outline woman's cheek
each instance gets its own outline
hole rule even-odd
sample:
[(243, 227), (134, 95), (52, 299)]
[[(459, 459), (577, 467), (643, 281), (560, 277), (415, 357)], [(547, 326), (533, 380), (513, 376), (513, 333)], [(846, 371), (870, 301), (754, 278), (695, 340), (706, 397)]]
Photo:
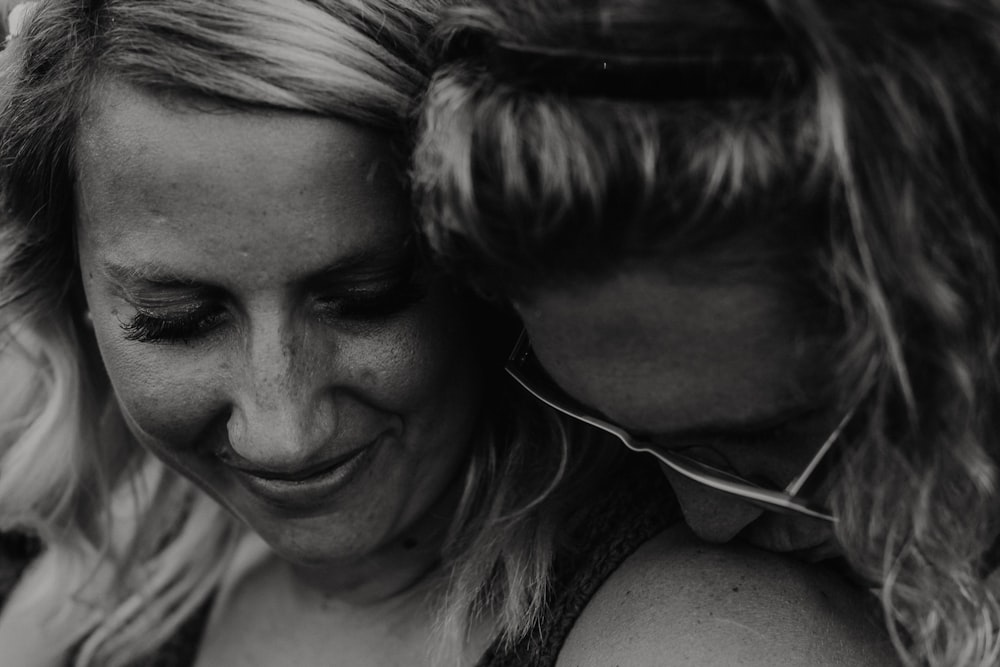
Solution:
[(461, 405), (478, 396), (482, 371), (475, 335), (466, 315), (459, 310), (453, 300), (442, 300), (442, 303), (432, 303), (416, 326), (416, 330), (406, 343), (411, 366), (417, 369), (401, 380), (411, 384), (412, 392), (422, 403), (441, 399), (456, 400)]
[(220, 379), (224, 370), (203, 355), (185, 355), (182, 348), (121, 340), (102, 350), (106, 367), (119, 404), (131, 428), (143, 444), (158, 449), (164, 448), (190, 449), (202, 444), (224, 408), (224, 401), (220, 400)]
[(439, 286), (430, 291), (425, 298), (409, 310), (381, 327), (378, 333), (372, 331), (356, 336), (345, 336), (337, 346), (337, 354), (341, 367), (342, 377), (382, 410), (404, 413), (419, 409), (457, 389), (470, 392), (478, 384), (480, 371), (472, 327), (460, 301)]

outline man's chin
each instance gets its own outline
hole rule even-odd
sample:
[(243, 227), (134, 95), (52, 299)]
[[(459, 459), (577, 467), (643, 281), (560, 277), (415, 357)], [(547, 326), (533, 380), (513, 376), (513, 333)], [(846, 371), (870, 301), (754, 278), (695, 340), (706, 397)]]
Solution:
[(701, 540), (715, 544), (723, 544), (731, 541), (739, 536), (748, 524), (752, 524), (759, 510), (750, 509), (734, 513), (729, 511), (723, 517), (702, 515), (692, 512), (685, 512), (685, 520), (692, 532)]

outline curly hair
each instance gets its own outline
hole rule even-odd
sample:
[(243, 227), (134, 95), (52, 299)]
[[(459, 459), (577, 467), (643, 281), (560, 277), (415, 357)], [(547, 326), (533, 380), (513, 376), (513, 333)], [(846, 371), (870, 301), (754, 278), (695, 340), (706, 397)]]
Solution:
[[(990, 556), (1000, 516), (996, 466), (1000, 444), (1000, 274), (1000, 191), (997, 187), (1000, 92), (1000, 6), (993, 0), (755, 0), (605, 1), (523, 0), (503, 3), (468, 2), (450, 12), (438, 33), (443, 59), (424, 101), (414, 169), (415, 188), (429, 241), (445, 263), (489, 293), (522, 298), (538, 287), (611, 271), (628, 259), (672, 258), (749, 235), (768, 240), (786, 273), (837, 326), (831, 372), (841, 406), (860, 404), (832, 496), (839, 540), (849, 561), (878, 591), (893, 642), (909, 664), (992, 665), (1000, 661), (1000, 612)], [(793, 82), (746, 94), (673, 94), (674, 78), (646, 79), (646, 91), (609, 95), (580, 93), (561, 84), (536, 86), (497, 64), (494, 45), (585, 57), (644, 58), (696, 48), (725, 60), (734, 34), (794, 72)]]
[[(218, 586), (246, 530), (187, 480), (168, 469), (134, 442), (115, 403), (84, 315), (75, 251), (75, 149), (80, 122), (102, 79), (111, 78), (196, 107), (300, 111), (362, 123), (405, 140), (417, 96), (427, 82), (428, 65), (420, 53), (442, 1), (316, 0), (275, 3), (264, 0), (41, 0), (23, 31), (0, 56), (0, 411), (0, 530), (21, 530), (37, 535), (46, 548), (10, 598), (4, 613), (51, 624), (62, 644), (45, 647), (54, 655), (75, 654), (75, 664), (113, 667), (141, 661), (166, 641)], [(500, 619), (495, 633), (510, 642), (535, 626), (544, 598), (561, 512), (575, 504), (566, 493), (550, 493), (562, 478), (575, 495), (587, 489), (588, 465), (568, 462), (567, 448), (581, 441), (548, 413), (529, 404), (497, 377), (474, 442), (464, 480), (464, 494), (446, 546), (445, 604), (441, 611), (442, 652), (458, 647), (487, 600)], [(499, 353), (491, 371), (501, 374)]]

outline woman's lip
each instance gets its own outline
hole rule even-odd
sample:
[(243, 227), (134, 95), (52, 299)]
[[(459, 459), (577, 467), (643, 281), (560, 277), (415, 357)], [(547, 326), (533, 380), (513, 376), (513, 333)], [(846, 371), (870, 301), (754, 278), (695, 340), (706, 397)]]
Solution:
[(232, 460), (232, 457), (222, 458), (225, 464), (245, 474), (268, 480), (291, 482), (302, 482), (314, 477), (320, 476), (327, 471), (344, 463), (371, 446), (372, 442), (364, 447), (333, 458), (296, 468), (277, 469), (254, 466), (241, 461)]
[(378, 448), (377, 442), (343, 457), (338, 457), (335, 462), (328, 461), (318, 469), (311, 467), (313, 474), (302, 476), (298, 470), (294, 476), (284, 475), (273, 475), (273, 470), (264, 475), (234, 467), (236, 480), (251, 493), (278, 507), (300, 511), (314, 510), (320, 508), (329, 498), (351, 482), (373, 459)]

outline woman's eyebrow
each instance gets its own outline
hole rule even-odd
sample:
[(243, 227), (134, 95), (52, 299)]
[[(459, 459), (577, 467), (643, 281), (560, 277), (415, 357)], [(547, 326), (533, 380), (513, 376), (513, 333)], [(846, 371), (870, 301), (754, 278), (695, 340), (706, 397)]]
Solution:
[(412, 244), (405, 243), (387, 247), (367, 248), (339, 259), (335, 262), (305, 276), (302, 281), (307, 284), (320, 283), (330, 283), (355, 279), (361, 274), (384, 273), (388, 272), (397, 273), (409, 270), (416, 258), (415, 250)]
[(145, 263), (137, 265), (124, 265), (111, 261), (107, 261), (102, 264), (102, 269), (106, 276), (119, 285), (125, 287), (146, 285), (160, 287), (170, 287), (187, 288), (196, 287), (202, 284), (190, 277), (179, 274), (175, 269), (159, 263)]
[[(400, 266), (410, 267), (417, 256), (413, 244), (405, 242), (386, 246), (363, 248), (339, 258), (327, 265), (297, 277), (296, 282), (307, 283), (326, 283), (349, 279), (363, 272), (379, 272), (389, 270), (401, 270)], [(134, 265), (127, 265), (109, 260), (102, 263), (102, 271), (115, 283), (123, 287), (139, 287), (144, 286), (168, 288), (214, 287), (214, 282), (201, 280), (179, 272), (174, 268), (158, 262), (146, 262)]]

